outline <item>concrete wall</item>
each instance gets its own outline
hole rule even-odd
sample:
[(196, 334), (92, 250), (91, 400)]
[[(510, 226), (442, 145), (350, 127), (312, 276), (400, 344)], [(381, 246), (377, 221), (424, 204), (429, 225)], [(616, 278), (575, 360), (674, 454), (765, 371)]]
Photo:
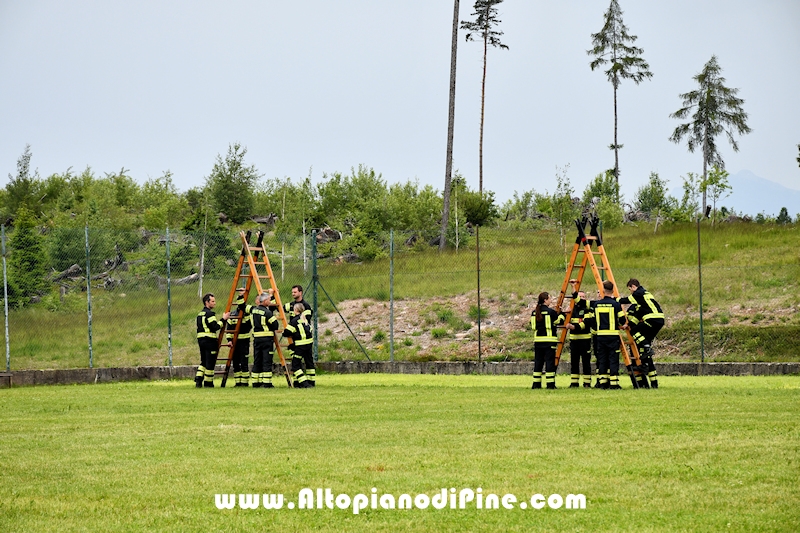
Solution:
[[(193, 379), (196, 371), (195, 366), (175, 366), (171, 367), (103, 368), (93, 369), (39, 370), (18, 371), (0, 375), (0, 387), (18, 386), (113, 382), (140, 380)], [(318, 362), (318, 369), (327, 372), (347, 374), (370, 373), (462, 375), (468, 374), (503, 375), (533, 375), (533, 361), (512, 362), (372, 362), (350, 361), (346, 362)], [(800, 374), (800, 362), (787, 363), (656, 363), (660, 376), (687, 375), (691, 376), (714, 375), (739, 376)], [(569, 363), (562, 360), (558, 370), (559, 374), (569, 374)], [(275, 366), (276, 375), (282, 375), (281, 367)], [(232, 375), (228, 375), (232, 385)]]
[[(509, 375), (533, 375), (533, 361), (511, 362), (380, 362), (359, 362), (323, 362), (318, 364), (318, 368), (329, 372), (344, 373), (367, 373), (440, 374), (455, 375), (468, 374)], [(800, 374), (800, 363), (657, 363), (657, 370), (661, 376), (682, 375), (726, 375), (731, 376)], [(558, 374), (570, 374), (569, 362), (562, 360), (558, 369)]]

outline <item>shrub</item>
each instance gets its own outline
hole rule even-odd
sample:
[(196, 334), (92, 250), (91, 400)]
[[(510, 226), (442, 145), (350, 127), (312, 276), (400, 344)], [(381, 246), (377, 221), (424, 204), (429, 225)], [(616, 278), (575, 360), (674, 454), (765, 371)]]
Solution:
[(433, 338), (438, 339), (445, 338), (448, 334), (448, 330), (445, 328), (434, 328), (431, 330), (431, 334)]

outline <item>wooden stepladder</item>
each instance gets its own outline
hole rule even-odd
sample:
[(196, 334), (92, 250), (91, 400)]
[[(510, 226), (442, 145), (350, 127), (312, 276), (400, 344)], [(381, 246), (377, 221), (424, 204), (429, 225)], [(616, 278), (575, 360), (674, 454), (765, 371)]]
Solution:
[[(284, 310), (266, 250), (263, 244), (263, 232), (258, 230), (255, 247), (250, 245), (251, 231), (239, 233), (242, 241), (242, 250), (236, 268), (225, 311), (230, 312), (233, 306), (236, 293), (244, 279), (243, 299), (247, 302), (250, 291), (254, 288), (257, 295), (263, 293), (262, 280), (266, 280), (273, 291), (274, 302), (278, 309), (280, 326), (279, 330), (275, 332), (274, 346), (284, 373), (288, 386), (292, 387), (291, 375), (278, 339), (278, 334), (284, 330), (288, 324)], [(225, 327), (220, 332), (218, 338), (218, 362), (226, 361), (225, 370), (217, 372), (222, 375), (222, 387), (225, 387), (227, 379), (229, 373), (242, 320), (241, 314), (236, 325), (230, 342), (226, 342), (225, 335)], [(227, 358), (220, 356), (223, 347), (229, 347), (229, 352)]]
[[(600, 295), (604, 294), (603, 283), (603, 276), (614, 284), (614, 297), (619, 299), (619, 292), (600, 236), (598, 231), (599, 219), (595, 217), (589, 221), (590, 227), (590, 235), (586, 235), (585, 230), (587, 219), (575, 220), (578, 234), (570, 257), (565, 276), (558, 299), (556, 309), (561, 309), (565, 299), (570, 299), (570, 304), (566, 316), (564, 324), (569, 324), (574, 310), (574, 300), (572, 300), (572, 292), (569, 288), (571, 280), (577, 280), (577, 286), (575, 290), (579, 290), (587, 267), (591, 270)], [(639, 353), (635, 343), (630, 335), (620, 331), (620, 348), (624, 363), (632, 382), (634, 388), (650, 388), (646, 376), (646, 370), (642, 367)], [(559, 327), (559, 338), (556, 351), (556, 365), (558, 365), (562, 353), (564, 349), (569, 331), (566, 327)], [(596, 245), (596, 251), (592, 250), (592, 245)], [(599, 263), (595, 258), (599, 258)]]

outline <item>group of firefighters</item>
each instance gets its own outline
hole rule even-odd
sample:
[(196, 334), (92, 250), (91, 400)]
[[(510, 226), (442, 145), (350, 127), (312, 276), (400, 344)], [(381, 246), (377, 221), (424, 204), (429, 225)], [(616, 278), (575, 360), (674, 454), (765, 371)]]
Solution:
[[(628, 297), (614, 298), (614, 284), (608, 280), (603, 283), (604, 296), (597, 300), (588, 301), (584, 292), (578, 290), (578, 280), (572, 280), (574, 306), (569, 324), (565, 324), (566, 314), (549, 306), (553, 301), (547, 292), (541, 292), (531, 318), (531, 325), (534, 332), (534, 356), (533, 389), (555, 389), (557, 328), (561, 325), (569, 331), (571, 362), (571, 388), (582, 387), (591, 388), (591, 351), (595, 352), (597, 377), (595, 387), (605, 389), (619, 389), (620, 343), (620, 330), (627, 330), (636, 344), (651, 388), (658, 388), (657, 372), (653, 360), (652, 342), (664, 324), (664, 313), (652, 294), (644, 289), (636, 278), (632, 278), (626, 284), (631, 293)], [(247, 305), (244, 296), (245, 288), (239, 288), (234, 311), (224, 313), (219, 321), (213, 310), (216, 304), (214, 294), (203, 295), (204, 308), (197, 315), (197, 335), (201, 359), (195, 378), (196, 387), (212, 387), (217, 356), (219, 331), (225, 326), (227, 341), (232, 342), (237, 325), (241, 321), (232, 359), (236, 387), (272, 388), (273, 362), (278, 322), (278, 307), (271, 288), (255, 297), (255, 305)], [(284, 304), (284, 311), (289, 320), (282, 337), (290, 339), (291, 368), (294, 388), (315, 387), (316, 371), (312, 352), (313, 334), (309, 322), (312, 315), (312, 308), (303, 298), (303, 287), (295, 284), (292, 288), (292, 301)], [(254, 350), (252, 370), (248, 363), (251, 338)]]
[[(236, 307), (233, 311), (223, 313), (222, 320), (218, 319), (213, 310), (216, 304), (214, 295), (210, 293), (203, 295), (203, 309), (198, 313), (196, 322), (201, 361), (195, 377), (195, 387), (213, 387), (214, 370), (217, 361), (218, 339), (220, 330), (224, 327), (227, 341), (232, 342), (238, 325), (239, 329), (232, 360), (236, 387), (272, 388), (273, 366), (276, 338), (276, 333), (279, 328), (277, 303), (271, 288), (256, 296), (255, 305), (248, 305), (244, 299), (245, 288), (239, 288), (234, 303)], [(295, 284), (292, 288), (292, 301), (284, 304), (284, 311), (289, 321), (281, 336), (290, 339), (291, 368), (294, 388), (307, 388), (316, 386), (316, 370), (312, 353), (313, 333), (309, 322), (313, 312), (310, 305), (303, 299), (303, 287)], [(253, 346), (253, 366), (249, 369), (249, 361), (251, 338)]]
[[(647, 372), (647, 379), (651, 388), (658, 388), (657, 372), (653, 360), (653, 340), (664, 324), (664, 314), (660, 306), (651, 293), (645, 290), (637, 279), (631, 278), (626, 284), (631, 293), (628, 297), (614, 298), (614, 284), (608, 280), (603, 282), (603, 297), (597, 300), (587, 301), (585, 292), (578, 290), (578, 280), (572, 280), (574, 306), (570, 322), (565, 324), (566, 317), (564, 313), (550, 307), (552, 300), (547, 291), (539, 294), (537, 304), (531, 316), (531, 325), (534, 332), (534, 356), (533, 389), (541, 389), (543, 377), (546, 389), (555, 389), (556, 361), (556, 351), (558, 340), (557, 328), (561, 325), (569, 331), (571, 359), (571, 388), (580, 387), (581, 375), (583, 387), (591, 388), (591, 352), (593, 347), (596, 358), (597, 376), (595, 387), (605, 389), (619, 389), (620, 343), (620, 330), (628, 330), (638, 349), (643, 370)], [(627, 312), (623, 310), (623, 305), (628, 305)]]

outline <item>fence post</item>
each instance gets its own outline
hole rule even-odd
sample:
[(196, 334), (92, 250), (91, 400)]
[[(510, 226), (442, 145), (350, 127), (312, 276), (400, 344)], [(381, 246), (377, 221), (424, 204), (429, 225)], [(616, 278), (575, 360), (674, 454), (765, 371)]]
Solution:
[(482, 359), (482, 349), (481, 321), (482, 317), (481, 306), (481, 294), (480, 271), (480, 255), (479, 232), (480, 225), (475, 225), (476, 237), (476, 259), (477, 281), (477, 305), (478, 315), (477, 319), (478, 335), (478, 362), (480, 363)]
[(390, 230), (390, 322), (389, 326), (390, 334), (390, 362), (394, 362), (394, 299), (393, 295), (394, 283), (394, 245), (393, 230)]
[(702, 284), (701, 252), (700, 235), (700, 226), (701, 216), (697, 216), (697, 238), (698, 260), (698, 271), (699, 293), (699, 329), (700, 341), (701, 363), (704, 363), (704, 333), (703, 328), (704, 324), (703, 315)]
[(91, 291), (90, 253), (88, 226), (88, 223), (85, 227), (85, 240), (86, 262), (87, 299), (88, 331), (89, 364), (89, 368), (93, 368), (93, 352), (92, 329), (92, 314)]
[(2, 228), (2, 252), (3, 274), (4, 313), (5, 327), (5, 340), (6, 362), (6, 372), (10, 372), (10, 349), (9, 338), (8, 315), (8, 302), (7, 279), (6, 256), (6, 245), (5, 226), (3, 223)]
[(166, 263), (167, 285), (167, 302), (168, 324), (168, 366), (173, 367), (172, 331), (171, 312), (171, 277), (170, 254), (170, 238), (169, 229), (167, 226), (166, 231)]
[(313, 356), (315, 361), (318, 361), (319, 357), (319, 343), (318, 314), (318, 282), (317, 259), (317, 249), (316, 242), (317, 230), (315, 229), (311, 232), (312, 246), (311, 250), (312, 256), (312, 280), (313, 332)]

